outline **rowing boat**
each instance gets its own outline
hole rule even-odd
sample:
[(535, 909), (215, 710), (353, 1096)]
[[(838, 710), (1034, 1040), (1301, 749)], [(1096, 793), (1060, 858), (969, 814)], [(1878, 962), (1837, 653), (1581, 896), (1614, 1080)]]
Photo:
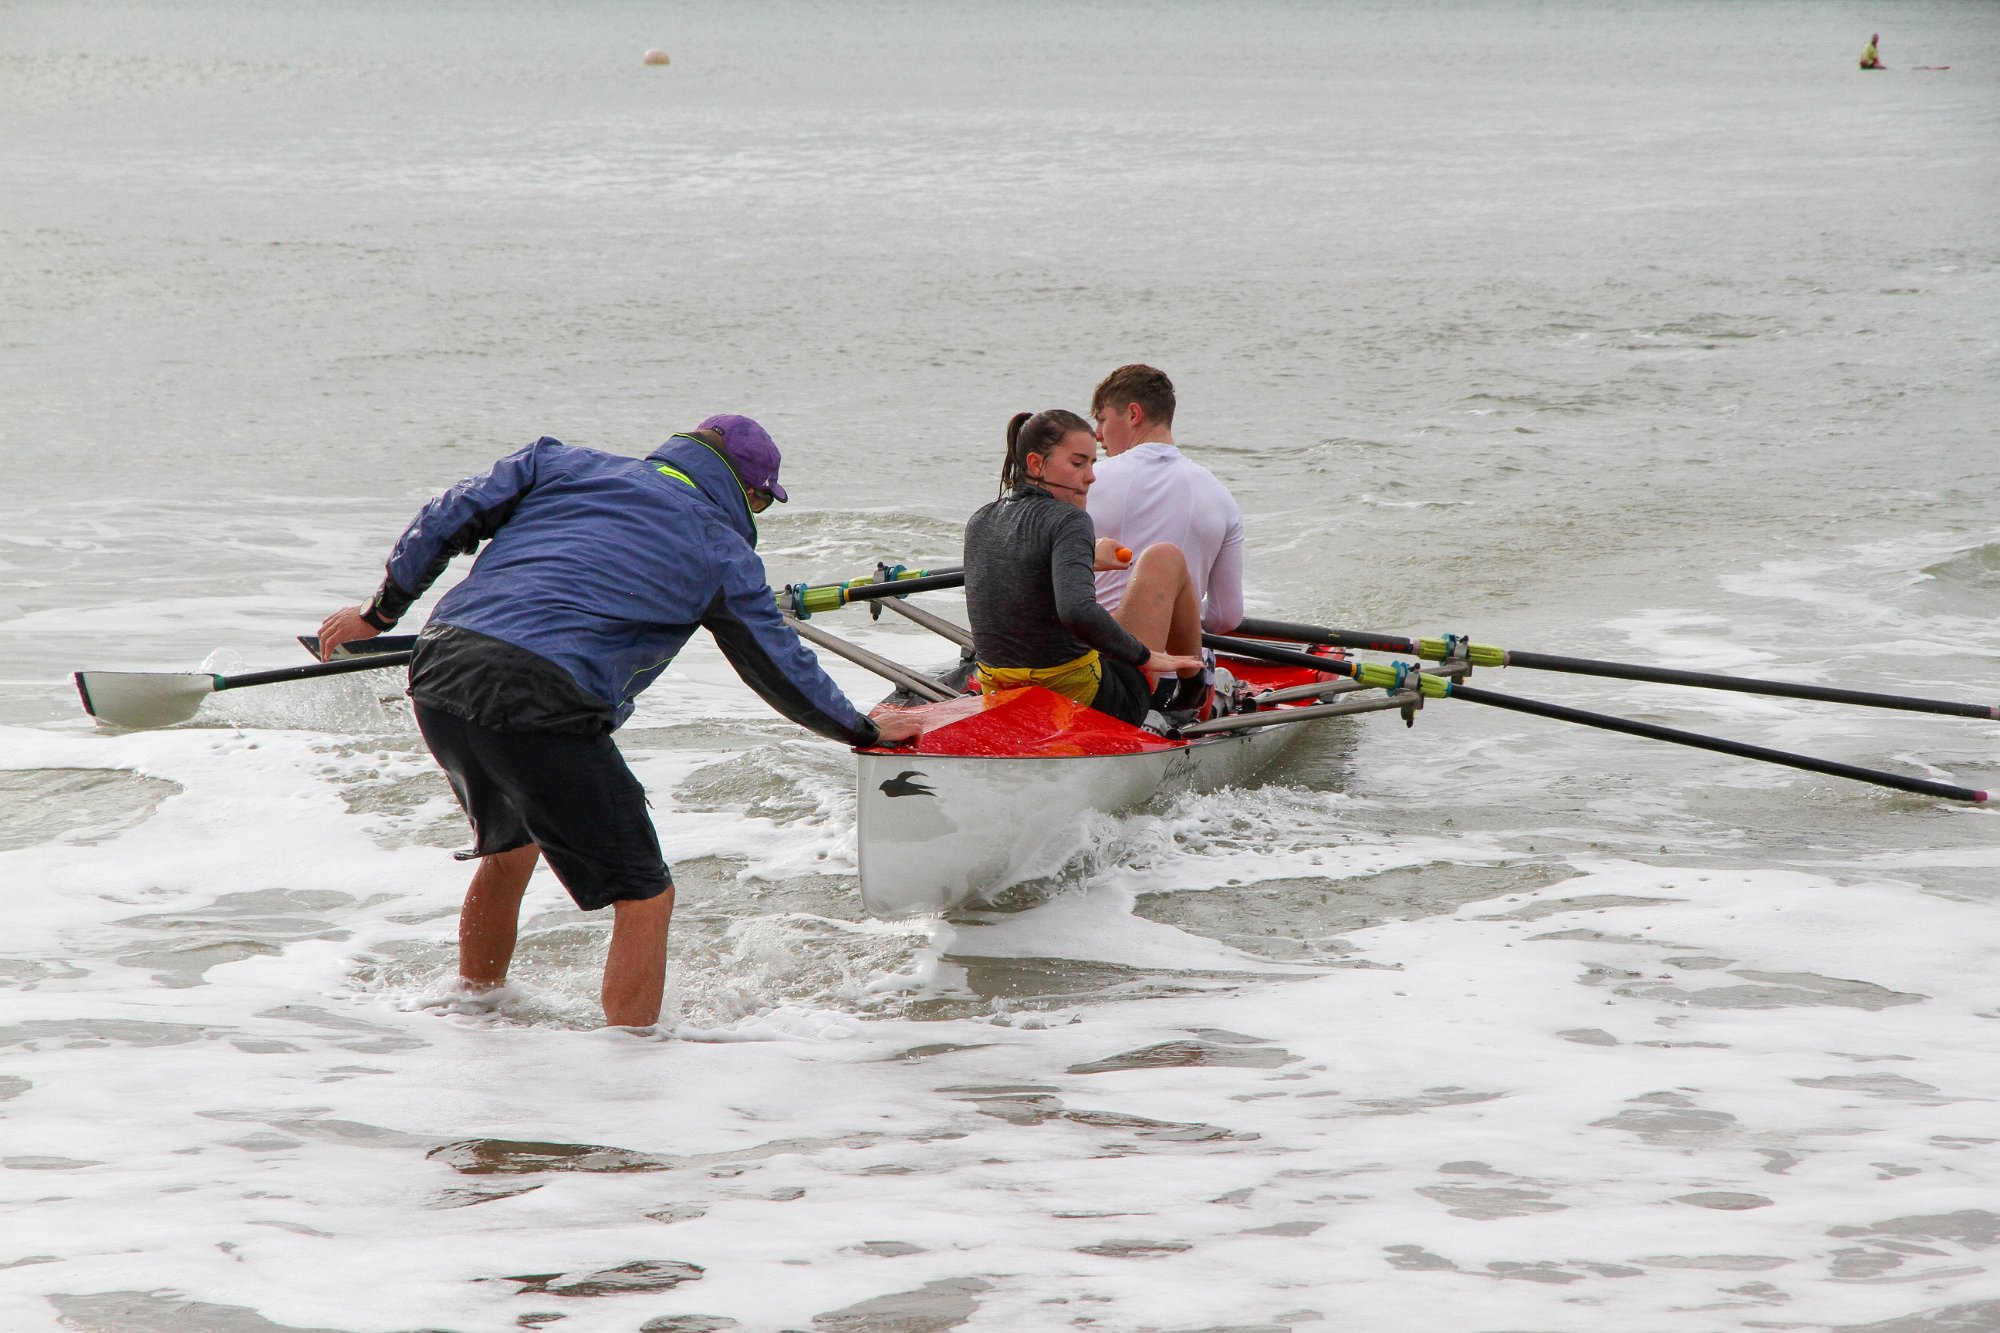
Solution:
[[(857, 853), (862, 904), (871, 915), (889, 918), (951, 911), (1061, 866), (1088, 812), (1121, 813), (1163, 796), (1241, 784), (1269, 764), (1298, 732), (1298, 727), (1274, 725), (1172, 737), (1125, 723), (1041, 687), (1028, 686), (916, 705), (925, 730), (916, 745), (857, 749)], [(1220, 663), (1252, 692), (1335, 684), (1333, 676), (1307, 669), (1226, 658)], [(1303, 698), (1278, 704), (1279, 709), (1312, 706), (1310, 687)]]
[[(891, 663), (795, 621), (800, 633), (905, 685), (891, 701), (913, 706), (925, 729), (914, 746), (857, 748), (857, 854), (862, 902), (867, 913), (884, 919), (945, 912), (979, 901), (1058, 865), (1078, 820), (1093, 811), (1114, 815), (1184, 791), (1204, 792), (1242, 783), (1270, 764), (1297, 734), (1297, 727), (1268, 725), (1173, 736), (1131, 725), (1038, 686), (965, 694), (970, 662), (934, 677)], [(1350, 689), (1327, 671), (1225, 656), (1218, 661), (1239, 698), (1273, 697), (1265, 722), (1302, 710), (1329, 711), (1321, 700)], [(386, 636), (349, 645), (341, 652), (407, 651), (414, 639)], [(960, 643), (969, 637), (933, 616), (922, 621)], [(1347, 660), (1343, 650), (1323, 650), (1330, 666)], [(318, 656), (317, 638), (301, 636), (301, 644)], [(901, 598), (888, 604), (913, 615)]]

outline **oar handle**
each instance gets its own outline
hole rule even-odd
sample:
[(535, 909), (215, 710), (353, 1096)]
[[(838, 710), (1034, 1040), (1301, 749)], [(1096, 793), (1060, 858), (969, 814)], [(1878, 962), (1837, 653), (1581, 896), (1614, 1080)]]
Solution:
[(1975, 803), (1987, 802), (1988, 792), (1723, 739), (1485, 690), (1454, 682), (1447, 689), (1446, 696), (1504, 709), (1702, 749), (1911, 792)]
[(327, 662), (228, 676), (214, 675), (214, 688), (218, 691), (244, 687), (266, 685), (406, 665), (411, 659), (413, 652), (406, 650), (396, 652), (371, 654)]

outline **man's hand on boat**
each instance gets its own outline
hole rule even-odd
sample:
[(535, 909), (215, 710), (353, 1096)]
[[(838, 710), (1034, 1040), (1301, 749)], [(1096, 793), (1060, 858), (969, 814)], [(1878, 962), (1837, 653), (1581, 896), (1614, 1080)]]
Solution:
[(330, 660), (335, 652), (345, 643), (372, 638), (382, 632), (362, 618), (361, 607), (349, 606), (336, 611), (324, 620), (318, 631), (321, 660)]
[(1205, 665), (1200, 657), (1174, 655), (1155, 650), (1141, 669), (1152, 679), (1156, 680), (1170, 675), (1184, 677), (1198, 675)]
[(879, 734), (879, 744), (893, 746), (913, 743), (921, 737), (922, 724), (914, 714), (904, 710), (887, 707), (879, 707), (869, 715)]

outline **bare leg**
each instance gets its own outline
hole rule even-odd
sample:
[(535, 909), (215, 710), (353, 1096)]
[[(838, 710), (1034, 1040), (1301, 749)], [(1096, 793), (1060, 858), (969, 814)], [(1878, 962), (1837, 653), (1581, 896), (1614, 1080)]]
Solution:
[(675, 899), (673, 887), (651, 899), (616, 902), (612, 941), (605, 967), (601, 999), (608, 1026), (649, 1027), (658, 1021), (662, 1005), (669, 925)]
[(1201, 649), (1200, 613), (1184, 558), (1177, 547), (1163, 542), (1147, 548), (1138, 557), (1115, 619), (1150, 648), (1176, 655), (1199, 656)]
[(481, 858), (476, 868), (462, 907), (459, 932), (459, 975), (473, 989), (491, 989), (505, 984), (516, 941), (520, 903), (539, 856), (538, 847), (531, 845)]

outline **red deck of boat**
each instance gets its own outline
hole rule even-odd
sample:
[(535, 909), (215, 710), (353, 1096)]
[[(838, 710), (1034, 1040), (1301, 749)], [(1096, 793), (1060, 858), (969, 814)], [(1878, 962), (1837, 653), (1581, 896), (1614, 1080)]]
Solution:
[[(974, 694), (904, 710), (922, 717), (925, 731), (914, 746), (866, 748), (862, 753), (971, 757), (1052, 758), (1128, 755), (1185, 748), (1189, 741), (1169, 739), (1128, 724), (1038, 686), (1000, 690), (988, 695)], [(1240, 680), (1257, 690), (1283, 688), (1328, 678), (1323, 672), (1225, 657), (1220, 661)]]

